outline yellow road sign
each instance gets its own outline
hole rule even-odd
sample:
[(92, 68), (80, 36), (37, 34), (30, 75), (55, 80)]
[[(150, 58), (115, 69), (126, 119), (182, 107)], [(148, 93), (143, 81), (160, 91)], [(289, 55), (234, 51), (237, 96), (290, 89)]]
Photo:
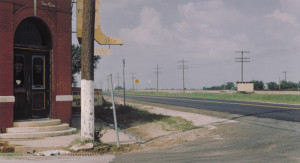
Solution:
[(136, 78), (135, 83), (138, 84), (139, 82), (138, 78), (137, 80)]
[[(122, 45), (123, 43), (120, 39), (106, 36), (102, 31), (100, 25), (100, 0), (96, 0), (95, 15), (95, 39), (99, 44), (106, 45)], [(77, 8), (76, 12), (77, 20), (77, 36), (79, 41), (79, 43), (82, 37), (82, 25), (83, 7), (83, 0), (77, 0), (76, 4)]]
[(111, 55), (111, 49), (109, 48), (95, 48), (94, 51), (94, 55), (97, 56)]

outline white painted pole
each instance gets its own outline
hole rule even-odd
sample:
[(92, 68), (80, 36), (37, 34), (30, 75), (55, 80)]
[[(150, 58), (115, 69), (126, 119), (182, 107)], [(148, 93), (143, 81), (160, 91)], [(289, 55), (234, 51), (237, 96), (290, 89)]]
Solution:
[(90, 140), (94, 141), (94, 81), (88, 80), (81, 80), (81, 140)]
[(120, 145), (119, 139), (118, 128), (116, 114), (115, 106), (114, 101), (113, 86), (112, 74), (110, 74), (111, 82), (111, 91), (112, 105), (113, 110), (114, 122), (115, 130), (116, 132), (117, 146), (119, 149)]

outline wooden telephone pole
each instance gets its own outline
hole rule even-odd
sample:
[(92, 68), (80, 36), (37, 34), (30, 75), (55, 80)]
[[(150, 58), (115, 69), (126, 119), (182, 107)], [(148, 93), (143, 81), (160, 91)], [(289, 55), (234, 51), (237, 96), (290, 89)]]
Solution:
[(157, 93), (159, 88), (158, 83), (158, 77), (161, 72), (158, 70), (162, 69), (158, 67), (158, 63), (156, 68), (153, 69), (157, 70), (153, 73), (156, 73), (156, 77), (157, 81), (156, 80), (157, 84)]
[(132, 87), (134, 93), (134, 84), (135, 76), (134, 75), (137, 73), (129, 73), (133, 76), (131, 78), (132, 80), (132, 85), (133, 89)]
[(95, 15), (95, 0), (85, 0), (83, 3), (83, 30), (82, 35), (81, 68), (82, 73), (81, 74), (81, 140), (87, 140), (94, 141), (94, 71), (93, 67), (94, 63), (94, 37)]
[(239, 58), (235, 58), (237, 59), (236, 62), (241, 62), (241, 82), (244, 82), (244, 77), (243, 79), (244, 73), (243, 75), (244, 69), (243, 63), (244, 64), (246, 62), (250, 62), (250, 58), (248, 57), (244, 57), (244, 53), (251, 53), (248, 51), (236, 51), (236, 53), (241, 53), (241, 57)]
[(189, 61), (185, 61), (184, 59), (181, 61), (177, 61), (181, 63), (183, 63), (181, 64), (183, 65), (178, 68), (182, 69), (183, 75), (183, 84), (182, 93), (185, 93), (185, 77), (184, 70), (187, 69), (187, 65), (184, 64)]

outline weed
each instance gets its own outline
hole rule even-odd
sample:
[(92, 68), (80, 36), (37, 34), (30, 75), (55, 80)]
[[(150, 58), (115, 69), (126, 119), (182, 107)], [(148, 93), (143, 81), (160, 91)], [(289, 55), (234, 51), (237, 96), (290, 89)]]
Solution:
[(191, 121), (188, 121), (180, 117), (166, 117), (157, 122), (160, 123), (161, 123), (164, 130), (169, 131), (175, 131), (182, 130), (180, 131), (190, 130), (196, 128), (192, 123)]
[(134, 150), (140, 149), (142, 147), (138, 144), (140, 143), (136, 143), (132, 144), (121, 144), (119, 149), (116, 145), (112, 145), (110, 149), (110, 153), (117, 154), (127, 152)]
[[(165, 117), (167, 117), (162, 115), (153, 114), (145, 110), (141, 110), (137, 108), (130, 106), (116, 105), (117, 118), (118, 124), (121, 129), (127, 128), (142, 124), (159, 120)], [(104, 122), (113, 124), (114, 123), (113, 118), (113, 111), (108, 107), (103, 107), (103, 108), (96, 110), (95, 111), (95, 117), (96, 117), (104, 121)]]
[(21, 156), (21, 154), (17, 153), (0, 153), (0, 156)]

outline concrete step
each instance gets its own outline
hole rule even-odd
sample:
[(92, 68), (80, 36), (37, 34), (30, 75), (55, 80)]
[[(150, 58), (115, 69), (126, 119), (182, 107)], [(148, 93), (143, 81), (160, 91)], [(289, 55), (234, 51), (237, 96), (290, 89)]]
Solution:
[(35, 119), (37, 120), (33, 119), (27, 120), (14, 122), (13, 127), (34, 127), (51, 126), (59, 125), (61, 124), (61, 120), (59, 119), (51, 119), (45, 118), (47, 119)]
[(0, 139), (26, 139), (39, 138), (50, 137), (55, 136), (68, 135), (76, 133), (76, 128), (68, 128), (70, 129), (59, 131), (44, 132), (28, 133), (10, 133), (0, 134)]
[(65, 130), (69, 129), (69, 124), (63, 123), (63, 124), (52, 126), (33, 127), (19, 127), (7, 128), (6, 131), (8, 133), (30, 133), (45, 132), (58, 131)]

